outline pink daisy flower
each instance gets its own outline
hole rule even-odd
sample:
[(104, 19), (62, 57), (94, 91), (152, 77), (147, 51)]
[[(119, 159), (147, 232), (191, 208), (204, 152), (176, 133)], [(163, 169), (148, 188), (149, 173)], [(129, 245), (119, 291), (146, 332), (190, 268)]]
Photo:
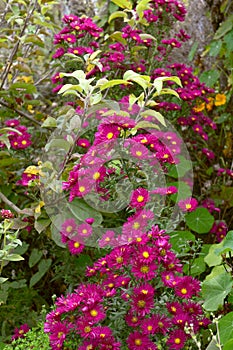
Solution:
[(167, 341), (167, 345), (169, 346), (169, 349), (176, 350), (183, 349), (184, 346), (187, 339), (187, 336), (183, 330), (179, 330), (179, 329), (170, 333), (170, 335)]
[(85, 247), (84, 245), (76, 241), (71, 240), (67, 243), (68, 247), (68, 248), (71, 254), (74, 255), (80, 254), (84, 249)]
[(132, 333), (131, 333), (127, 339), (127, 343), (129, 350), (142, 350), (149, 349), (150, 346), (153, 345), (148, 336), (140, 333), (141, 332), (136, 331)]
[(145, 206), (149, 199), (149, 194), (148, 190), (147, 190), (143, 188), (139, 188), (135, 190), (134, 190), (131, 196), (130, 206), (133, 208), (137, 208), (135, 209), (141, 208)]
[(194, 211), (197, 207), (198, 205), (198, 201), (194, 198), (188, 198), (184, 200), (180, 200), (178, 203), (178, 205), (182, 211), (186, 212), (190, 212)]

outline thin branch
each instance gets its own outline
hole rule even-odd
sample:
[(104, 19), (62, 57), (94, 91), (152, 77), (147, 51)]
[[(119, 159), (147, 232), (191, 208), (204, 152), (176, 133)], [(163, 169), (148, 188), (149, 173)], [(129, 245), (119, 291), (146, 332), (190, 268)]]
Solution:
[(0, 103), (1, 105), (6, 107), (12, 110), (13, 110), (21, 116), (25, 118), (38, 125), (40, 125), (42, 124), (38, 121), (32, 118), (31, 116), (24, 112), (18, 109), (12, 105), (11, 105), (4, 101), (0, 100)]
[(32, 16), (37, 4), (37, 0), (36, 0), (30, 12), (28, 12), (27, 16), (24, 23), (23, 27), (19, 35), (19, 38), (12, 50), (8, 59), (8, 61), (2, 73), (1, 78), (2, 82), (1, 83), (0, 89), (2, 89), (11, 67), (13, 63), (14, 58), (18, 50), (21, 40), (21, 39), (23, 36), (27, 27), (29, 21), (31, 17)]
[(31, 216), (33, 216), (33, 210), (29, 209), (24, 209), (22, 210), (19, 208), (13, 203), (1, 192), (0, 193), (0, 199), (11, 208), (18, 214), (25, 214)]

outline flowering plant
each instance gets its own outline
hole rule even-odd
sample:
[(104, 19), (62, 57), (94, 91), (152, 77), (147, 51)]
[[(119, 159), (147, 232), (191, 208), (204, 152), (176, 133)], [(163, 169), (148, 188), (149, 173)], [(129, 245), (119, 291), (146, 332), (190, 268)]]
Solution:
[(200, 283), (194, 277), (182, 275), (182, 265), (171, 248), (169, 237), (164, 230), (160, 230), (156, 225), (151, 230), (136, 239), (133, 243), (114, 248), (110, 253), (96, 261), (92, 267), (88, 267), (87, 272), (88, 282), (78, 286), (73, 293), (58, 298), (55, 303), (55, 309), (47, 315), (45, 330), (49, 335), (51, 348), (54, 350), (64, 348), (84, 350), (85, 349), (128, 349), (132, 350), (139, 349), (183, 349), (186, 343), (195, 344), (192, 338), (197, 342), (196, 335), (201, 328), (207, 326), (210, 321), (204, 317), (200, 302), (196, 299), (200, 290)]

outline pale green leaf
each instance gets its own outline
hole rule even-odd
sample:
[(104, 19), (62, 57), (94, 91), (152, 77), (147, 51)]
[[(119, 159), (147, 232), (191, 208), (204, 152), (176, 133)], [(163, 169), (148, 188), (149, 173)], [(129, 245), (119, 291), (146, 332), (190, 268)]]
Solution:
[(152, 116), (164, 126), (166, 126), (166, 123), (164, 118), (161, 113), (155, 111), (151, 109), (149, 109), (141, 113), (141, 117), (142, 115), (145, 119), (145, 117)]
[(233, 341), (233, 312), (229, 312), (229, 313), (222, 317), (219, 321), (219, 332), (220, 340), (221, 344), (224, 344), (230, 341)]
[(117, 11), (113, 13), (112, 13), (109, 18), (108, 20), (108, 24), (109, 23), (113, 20), (117, 18), (128, 18), (127, 13), (122, 11)]
[(121, 8), (128, 9), (128, 10), (132, 10), (133, 5), (131, 1), (129, 0), (111, 0), (112, 2)]
[(48, 116), (41, 126), (42, 127), (47, 127), (47, 128), (51, 127), (55, 127), (57, 126), (57, 122), (55, 118)]

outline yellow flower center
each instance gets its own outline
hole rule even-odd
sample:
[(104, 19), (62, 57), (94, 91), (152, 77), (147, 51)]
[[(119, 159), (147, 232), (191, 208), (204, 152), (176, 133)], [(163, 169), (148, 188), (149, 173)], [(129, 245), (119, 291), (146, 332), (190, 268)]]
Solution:
[(110, 131), (107, 135), (107, 139), (111, 139), (113, 137), (113, 133), (111, 132)]
[(135, 339), (135, 345), (139, 346), (139, 345), (143, 344), (142, 343), (141, 339)]
[(79, 242), (75, 242), (74, 245), (75, 248), (79, 248), (80, 245)]
[(146, 303), (144, 300), (139, 300), (137, 304), (139, 308), (144, 308)]
[(142, 154), (142, 152), (140, 151), (136, 151), (136, 155), (139, 156), (143, 155)]
[(192, 207), (190, 203), (185, 205), (186, 209), (190, 209)]
[(121, 257), (117, 257), (116, 259), (117, 263), (122, 263), (123, 261), (123, 257), (119, 256)]
[(91, 327), (90, 326), (86, 326), (84, 329), (85, 334), (86, 333), (89, 333), (91, 331)]
[(142, 255), (143, 255), (144, 258), (148, 258), (149, 257), (149, 253), (146, 251), (144, 251)]
[(98, 314), (97, 310), (93, 309), (90, 311), (91, 316), (96, 317)]
[(186, 288), (182, 288), (181, 291), (181, 293), (185, 295), (186, 293), (187, 295), (187, 289)]
[(141, 203), (142, 201), (143, 203), (144, 197), (145, 196), (140, 195), (137, 197), (137, 202)]
[(99, 179), (101, 174), (99, 172), (95, 172), (93, 176), (94, 181), (95, 180)]
[(133, 228), (136, 229), (138, 229), (140, 227), (140, 223), (136, 222), (133, 224)]
[(140, 269), (141, 272), (144, 273), (148, 273), (149, 271), (149, 267), (147, 266), (142, 266)]
[(81, 193), (85, 191), (85, 187), (84, 186), (80, 186), (79, 190)]
[(175, 344), (180, 344), (181, 343), (181, 339), (179, 338), (175, 338), (175, 341), (174, 339)]

